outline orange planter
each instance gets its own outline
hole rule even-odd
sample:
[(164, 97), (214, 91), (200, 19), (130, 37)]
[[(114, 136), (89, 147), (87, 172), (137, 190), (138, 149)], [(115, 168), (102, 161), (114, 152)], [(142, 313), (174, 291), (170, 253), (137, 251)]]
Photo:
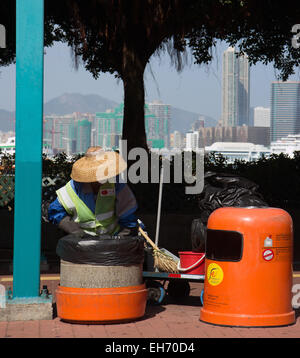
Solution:
[(70, 322), (87, 324), (88, 323), (114, 323), (133, 320), (141, 317), (145, 314), (145, 310), (147, 298), (147, 290), (144, 284), (136, 286), (110, 288), (75, 288), (58, 286), (56, 293), (57, 314), (62, 319)]
[(295, 323), (295, 315), (291, 305), (292, 295), (292, 261), (293, 235), (292, 220), (288, 213), (283, 210), (275, 208), (221, 208), (214, 211), (209, 217), (206, 247), (205, 275), (203, 305), (200, 314), (200, 320), (217, 325), (242, 326), (280, 326)]

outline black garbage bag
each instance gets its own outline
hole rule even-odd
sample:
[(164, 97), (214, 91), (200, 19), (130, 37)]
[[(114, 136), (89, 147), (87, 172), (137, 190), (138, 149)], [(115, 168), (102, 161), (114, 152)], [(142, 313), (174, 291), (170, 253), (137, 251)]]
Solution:
[(144, 239), (139, 236), (119, 236), (113, 237), (109, 235), (100, 235), (99, 237), (95, 237), (88, 235), (79, 238), (78, 236), (70, 234), (61, 238), (58, 242), (56, 250), (57, 255), (63, 260), (79, 264), (84, 264), (106, 266), (129, 266), (142, 264), (144, 259)]
[(200, 218), (199, 219), (195, 219), (192, 221), (191, 230), (191, 234), (192, 250), (198, 252), (205, 252), (205, 246), (207, 230), (206, 225), (204, 225)]
[(191, 233), (192, 246), (194, 251), (201, 251), (205, 242), (206, 236), (206, 227), (209, 216), (215, 210), (222, 207), (248, 207), (252, 206), (257, 207), (268, 207), (268, 206), (263, 197), (259, 192), (259, 188), (257, 184), (245, 178), (230, 174), (224, 173), (206, 172), (204, 178), (204, 187), (202, 192), (198, 197), (198, 205), (200, 210), (199, 219), (195, 219), (192, 224)]
[(221, 207), (247, 207), (251, 206), (260, 207), (267, 207), (268, 205), (258, 190), (259, 188), (257, 184), (245, 178), (236, 176), (231, 174), (208, 172), (205, 175), (204, 189), (198, 199), (198, 204), (200, 211), (200, 217), (203, 223), (207, 223), (208, 218), (213, 211)]

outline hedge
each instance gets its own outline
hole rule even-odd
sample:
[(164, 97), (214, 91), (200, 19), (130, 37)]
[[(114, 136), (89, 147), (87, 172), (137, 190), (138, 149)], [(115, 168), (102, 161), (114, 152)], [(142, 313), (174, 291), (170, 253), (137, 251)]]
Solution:
[[(295, 152), (293, 158), (283, 154), (276, 155), (274, 154), (267, 158), (262, 158), (256, 161), (236, 161), (230, 165), (223, 156), (219, 154), (213, 154), (205, 155), (204, 162), (204, 168), (205, 172), (210, 171), (221, 173), (230, 173), (234, 175), (244, 177), (256, 183), (259, 187), (259, 191), (267, 203), (271, 206), (285, 208), (300, 208), (300, 152)], [(83, 155), (74, 155), (68, 158), (65, 153), (59, 153), (51, 159), (43, 154), (43, 176), (57, 177), (56, 186), (43, 189), (43, 200), (52, 201), (55, 197), (55, 190), (66, 183), (70, 179), (70, 175), (73, 163)], [(163, 189), (162, 208), (162, 212), (175, 213), (188, 213), (198, 211), (197, 203), (199, 195), (185, 195), (185, 189), (187, 184), (183, 182), (182, 184), (172, 183), (172, 177), (170, 184), (165, 183)], [(156, 213), (158, 198), (158, 184), (145, 183), (129, 184), (137, 198), (140, 212), (147, 213)], [(2, 157), (2, 175), (13, 173), (14, 157), (7, 155)], [(171, 173), (173, 173), (173, 163), (171, 160)], [(193, 171), (195, 165), (195, 161), (193, 161)]]

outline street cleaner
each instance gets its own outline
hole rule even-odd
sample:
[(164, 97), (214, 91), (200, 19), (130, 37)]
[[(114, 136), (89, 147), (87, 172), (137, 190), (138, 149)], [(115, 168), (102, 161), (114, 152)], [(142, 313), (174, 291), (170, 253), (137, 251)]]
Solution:
[(56, 191), (57, 197), (49, 206), (48, 211), (48, 220), (67, 233), (76, 235), (81, 237), (87, 234), (94, 236), (104, 234), (124, 236), (130, 235), (134, 236), (138, 234), (137, 219), (135, 215), (137, 208), (137, 203), (134, 195), (127, 184), (120, 182), (119, 175), (127, 168), (127, 164), (117, 152), (111, 151), (105, 151), (99, 146), (89, 148), (83, 157), (76, 161), (72, 166), (71, 179), (66, 185)]

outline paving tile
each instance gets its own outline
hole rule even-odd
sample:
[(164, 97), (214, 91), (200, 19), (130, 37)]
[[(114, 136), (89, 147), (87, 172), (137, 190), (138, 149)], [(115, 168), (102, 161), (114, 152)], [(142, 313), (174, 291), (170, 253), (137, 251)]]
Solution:
[(274, 338), (270, 331), (271, 328), (262, 328), (264, 327), (258, 328), (255, 327), (251, 328), (243, 327), (238, 329), (243, 338)]
[(90, 325), (72, 324), (72, 328), (73, 332), (75, 338), (90, 338), (92, 337), (90, 327)]
[(153, 327), (147, 319), (143, 319), (145, 320), (142, 320), (135, 322), (135, 326), (141, 338), (158, 338), (160, 337), (159, 332), (155, 329)]
[(0, 322), (0, 338), (4, 338), (6, 335), (7, 331), (7, 327), (8, 323), (6, 322)]
[(300, 334), (299, 330), (298, 332), (293, 331), (289, 332), (284, 332), (279, 329), (280, 330), (273, 331), (273, 330), (269, 333), (271, 334), (273, 338), (300, 338)]
[(107, 325), (106, 324), (105, 329), (109, 338), (141, 338), (140, 332), (139, 331), (136, 326), (133, 323), (129, 324), (131, 323), (127, 324), (117, 324)]
[(268, 330), (272, 336), (277, 338), (280, 337), (285, 338), (296, 337), (300, 338), (300, 321), (298, 318), (296, 322), (294, 325), (287, 326), (277, 327), (268, 328)]
[(202, 329), (205, 331), (206, 335), (210, 338), (241, 338), (241, 335), (239, 331), (234, 328), (230, 327), (226, 327), (215, 325), (205, 323), (200, 321)]
[(53, 320), (41, 320), (40, 323), (39, 337), (42, 338), (56, 338), (57, 336), (56, 330), (55, 325), (56, 327), (56, 322)]
[(174, 312), (174, 313), (166, 311), (167, 312), (163, 312), (160, 314), (160, 318), (165, 320), (169, 322), (170, 323), (174, 322), (177, 323), (183, 323), (190, 324), (192, 327), (193, 323), (197, 322), (197, 317), (194, 315), (190, 315), (186, 313), (182, 312)]
[(106, 330), (105, 325), (100, 325), (96, 324), (94, 325), (90, 325), (89, 328), (90, 334), (92, 338), (109, 338), (109, 337)]
[(177, 322), (173, 322), (169, 324), (172, 334), (177, 338), (208, 338), (208, 336), (205, 331), (204, 327), (200, 326), (201, 325), (186, 323)]
[(23, 337), (26, 338), (39, 338), (39, 321), (25, 321), (24, 324), (23, 333)]
[(160, 317), (155, 316), (149, 320), (149, 323), (154, 331), (155, 329), (159, 338), (176, 338), (176, 337), (172, 331), (171, 326), (172, 328), (172, 324), (165, 320)]
[(10, 321), (11, 322), (8, 322), (6, 338), (22, 338), (24, 335), (24, 322), (22, 321)]
[(74, 338), (74, 334), (73, 330), (72, 325), (71, 323), (67, 323), (62, 321), (58, 318), (57, 318), (54, 320), (55, 324), (54, 329), (55, 333), (55, 337), (60, 338)]

